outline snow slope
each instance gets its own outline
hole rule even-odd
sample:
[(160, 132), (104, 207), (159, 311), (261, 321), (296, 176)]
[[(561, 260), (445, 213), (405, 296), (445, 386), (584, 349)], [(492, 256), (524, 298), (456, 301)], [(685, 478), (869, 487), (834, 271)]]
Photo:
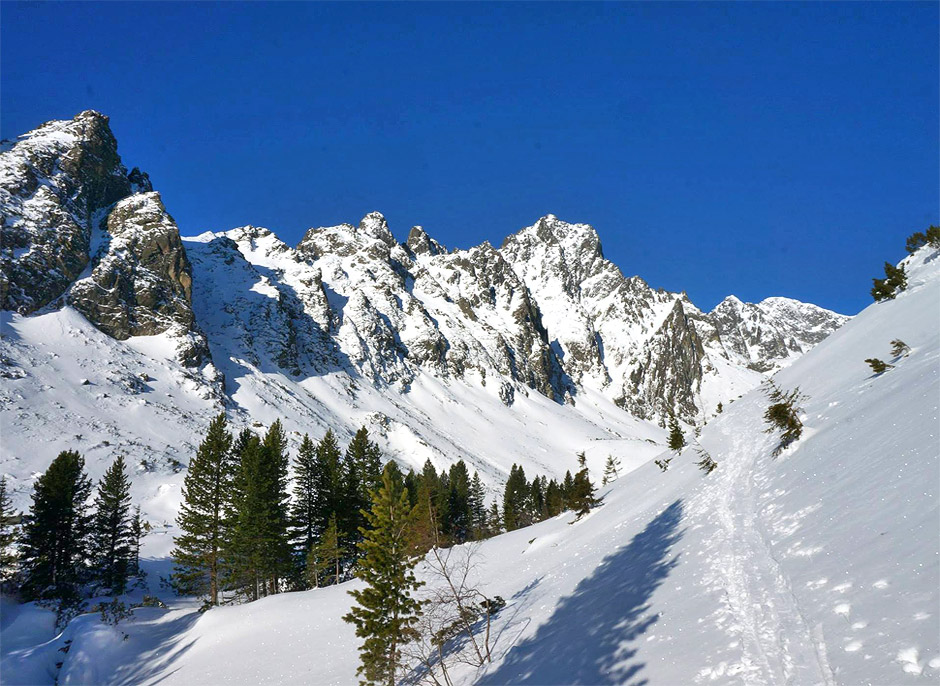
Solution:
[[(699, 441), (720, 465), (707, 477), (694, 466), (695, 452), (688, 449), (665, 475), (648, 462), (603, 489), (604, 504), (577, 523), (570, 513), (480, 544), (479, 583), (488, 594), (500, 594), (509, 602), (497, 619), (495, 662), (482, 671), (456, 670), (457, 683), (804, 684), (920, 684), (940, 681), (940, 600), (937, 403), (940, 396), (940, 255), (923, 250), (908, 260), (909, 288), (895, 300), (874, 304), (775, 378), (784, 389), (799, 388), (810, 397), (803, 405), (804, 437), (777, 458), (770, 456), (776, 437), (765, 433), (762, 416), (768, 402), (760, 390), (746, 394), (705, 427)], [(197, 617), (190, 602), (178, 601), (170, 611), (138, 610), (138, 618), (122, 626), (130, 638), (82, 617), (66, 631), (73, 641), (59, 673), (59, 683), (170, 684), (354, 683), (356, 638), (340, 617), (348, 609), (351, 584), (269, 598), (246, 606), (219, 608)], [(4, 648), (4, 683), (20, 683), (63, 637), (44, 646)], [(888, 356), (889, 341), (899, 337), (912, 348), (887, 373), (873, 377), (863, 359)], [(5, 647), (12, 631), (4, 612), (1, 636)], [(35, 630), (36, 644), (53, 638)]]

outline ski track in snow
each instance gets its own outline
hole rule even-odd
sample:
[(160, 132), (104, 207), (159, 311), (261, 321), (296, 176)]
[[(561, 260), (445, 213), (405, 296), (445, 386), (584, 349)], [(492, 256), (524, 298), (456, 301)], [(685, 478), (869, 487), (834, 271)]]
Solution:
[[(721, 662), (716, 666), (703, 668), (695, 678), (698, 683), (739, 676), (744, 683), (753, 685), (812, 684), (834, 685), (821, 626), (810, 628), (793, 594), (786, 576), (774, 556), (757, 516), (755, 488), (757, 461), (753, 443), (746, 440), (746, 433), (737, 428), (732, 435), (726, 428), (722, 433), (731, 440), (732, 450), (722, 456), (721, 467), (688, 503), (690, 516), (707, 518), (714, 532), (703, 541), (709, 552), (704, 581), (711, 591), (720, 590), (725, 594), (715, 615), (716, 624), (731, 636), (731, 644), (741, 646), (742, 655), (736, 663)], [(755, 433), (762, 429), (756, 425)]]

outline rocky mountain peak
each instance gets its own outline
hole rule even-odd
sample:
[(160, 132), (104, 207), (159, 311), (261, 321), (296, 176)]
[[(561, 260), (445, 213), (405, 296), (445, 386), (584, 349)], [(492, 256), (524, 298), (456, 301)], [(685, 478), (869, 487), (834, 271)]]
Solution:
[(428, 254), (435, 255), (443, 254), (447, 252), (446, 248), (437, 241), (430, 237), (428, 233), (420, 226), (414, 226), (410, 231), (405, 244), (414, 255)]

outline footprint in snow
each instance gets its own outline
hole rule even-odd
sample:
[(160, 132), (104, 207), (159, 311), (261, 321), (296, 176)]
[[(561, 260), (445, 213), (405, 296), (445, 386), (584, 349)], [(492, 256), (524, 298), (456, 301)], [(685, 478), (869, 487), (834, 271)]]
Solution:
[(902, 666), (902, 670), (906, 673), (917, 675), (921, 674), (923, 670), (923, 666), (918, 662), (919, 652), (915, 646), (898, 651), (895, 661), (899, 662)]
[(838, 615), (846, 617), (850, 614), (851, 609), (851, 605), (848, 603), (840, 603), (833, 608), (833, 612)]

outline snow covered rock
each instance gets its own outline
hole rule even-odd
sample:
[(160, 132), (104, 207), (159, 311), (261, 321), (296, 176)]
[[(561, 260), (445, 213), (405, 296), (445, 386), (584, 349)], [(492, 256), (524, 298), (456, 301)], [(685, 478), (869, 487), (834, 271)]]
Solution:
[(163, 205), (157, 192), (135, 194), (117, 203), (107, 216), (105, 244), (90, 276), (77, 281), (69, 291), (68, 301), (92, 323), (115, 339), (124, 340), (132, 336), (150, 336), (170, 330), (179, 335), (193, 334), (180, 354), (181, 359), (191, 366), (197, 365), (207, 357), (208, 350), (203, 336), (196, 328), (192, 307), (192, 278), (191, 269), (176, 224)]
[[(27, 313), (35, 311), (59, 297), (84, 270), (89, 260), (89, 243), (92, 233), (110, 205), (129, 194), (132, 182), (117, 153), (117, 143), (109, 127), (107, 117), (94, 111), (85, 111), (66, 121), (51, 121), (24, 135), (10, 149), (0, 153), (0, 230), (2, 237), (0, 256), (0, 299), (3, 309)], [(145, 175), (136, 172), (133, 183), (145, 186), (150, 184)]]

